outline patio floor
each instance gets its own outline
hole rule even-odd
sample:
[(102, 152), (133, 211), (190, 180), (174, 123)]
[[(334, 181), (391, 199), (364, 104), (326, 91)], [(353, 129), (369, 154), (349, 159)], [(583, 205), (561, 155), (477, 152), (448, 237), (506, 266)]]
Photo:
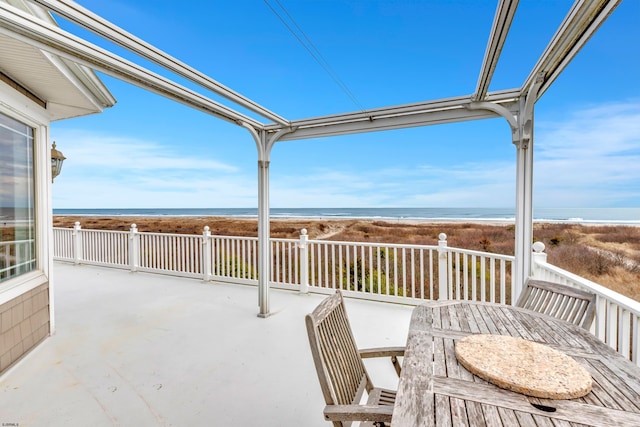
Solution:
[[(325, 296), (303, 295), (289, 291), (272, 290), (271, 296), (272, 316), (267, 319), (258, 318), (257, 287), (203, 282), (198, 280), (62, 263), (55, 265), (55, 297), (56, 333), (0, 378), (0, 423), (33, 426), (206, 426), (216, 424), (226, 426), (330, 426), (321, 416), (324, 403), (311, 357), (303, 319)], [(346, 299), (347, 308), (358, 345), (362, 347), (405, 345), (412, 307), (384, 303)], [(396, 388), (397, 378), (388, 360), (366, 361), (375, 385)]]

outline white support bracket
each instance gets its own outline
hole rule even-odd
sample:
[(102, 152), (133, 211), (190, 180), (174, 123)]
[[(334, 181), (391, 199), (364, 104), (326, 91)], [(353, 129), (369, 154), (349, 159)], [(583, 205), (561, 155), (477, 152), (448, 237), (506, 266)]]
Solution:
[(512, 132), (512, 142), (517, 146), (527, 150), (531, 138), (533, 127), (533, 123), (532, 118), (534, 105), (537, 98), (537, 93), (544, 81), (544, 72), (538, 74), (535, 83), (530, 87), (528, 91), (522, 107), (519, 114), (514, 114), (508, 109), (501, 105), (487, 101), (473, 101), (465, 105), (466, 108), (472, 110), (487, 110), (493, 112), (507, 120)]
[(527, 149), (531, 140), (533, 129), (533, 113), (534, 105), (537, 99), (537, 93), (544, 82), (545, 72), (540, 72), (537, 76), (535, 81), (527, 92), (522, 109), (518, 118), (520, 138), (519, 143), (522, 149)]
[(517, 116), (515, 115), (509, 110), (503, 106), (492, 102), (484, 101), (473, 101), (468, 104), (464, 106), (471, 110), (486, 110), (491, 111), (506, 119), (511, 129), (512, 133), (512, 140), (514, 144), (517, 144), (520, 139), (520, 132), (518, 124)]

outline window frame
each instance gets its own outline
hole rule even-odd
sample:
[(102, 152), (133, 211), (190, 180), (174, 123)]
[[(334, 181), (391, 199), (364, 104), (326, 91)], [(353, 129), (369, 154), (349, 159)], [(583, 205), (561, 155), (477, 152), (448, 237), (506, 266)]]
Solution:
[(9, 301), (48, 281), (50, 290), (50, 304), (52, 305), (51, 267), (52, 263), (52, 232), (50, 170), (50, 149), (48, 145), (50, 120), (48, 111), (15, 90), (5, 83), (0, 81), (0, 113), (20, 122), (32, 128), (34, 133), (33, 137), (34, 201), (35, 240), (35, 252), (36, 266), (34, 270), (11, 278), (0, 284), (0, 305)]

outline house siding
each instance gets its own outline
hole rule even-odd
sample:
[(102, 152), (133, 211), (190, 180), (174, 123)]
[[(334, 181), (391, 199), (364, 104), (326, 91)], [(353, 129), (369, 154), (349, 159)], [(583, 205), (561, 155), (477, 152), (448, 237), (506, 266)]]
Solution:
[(0, 374), (12, 365), (49, 335), (50, 326), (49, 301), (49, 286), (47, 282), (5, 303), (0, 306)]

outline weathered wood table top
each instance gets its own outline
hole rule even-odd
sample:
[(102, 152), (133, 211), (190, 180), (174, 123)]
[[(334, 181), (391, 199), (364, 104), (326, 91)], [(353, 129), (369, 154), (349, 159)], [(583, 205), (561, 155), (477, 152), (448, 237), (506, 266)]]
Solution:
[[(496, 304), (459, 301), (436, 301), (416, 307), (413, 313), (392, 421), (392, 427), (447, 426), (640, 426), (640, 368), (625, 359), (585, 330), (575, 325), (524, 309)], [(536, 398), (497, 387), (472, 374), (459, 363), (455, 355), (455, 341), (471, 334), (493, 334), (517, 337), (544, 344), (571, 357), (588, 370), (593, 380), (592, 391), (581, 398), (562, 400)]]

